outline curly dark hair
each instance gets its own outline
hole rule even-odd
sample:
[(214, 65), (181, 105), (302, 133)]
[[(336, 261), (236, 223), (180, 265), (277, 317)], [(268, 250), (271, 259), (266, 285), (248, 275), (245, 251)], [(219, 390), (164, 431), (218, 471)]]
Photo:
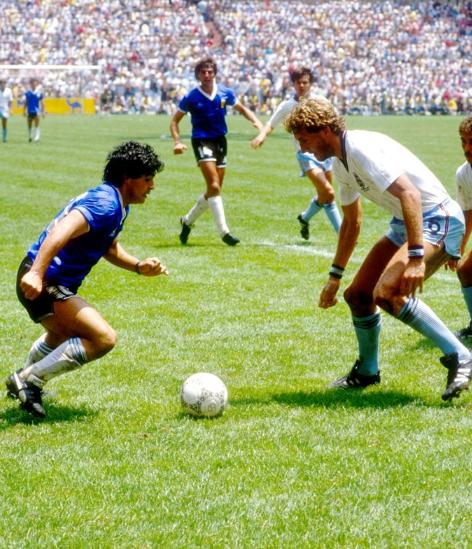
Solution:
[(459, 134), (468, 134), (472, 133), (472, 116), (468, 116), (467, 118), (463, 119), (459, 126)]
[(113, 184), (119, 188), (122, 184), (126, 176), (135, 179), (140, 177), (150, 175), (154, 176), (157, 172), (161, 172), (164, 168), (164, 162), (160, 160), (156, 152), (150, 145), (133, 141), (128, 141), (121, 144), (111, 151), (108, 155), (103, 174), (103, 180)]

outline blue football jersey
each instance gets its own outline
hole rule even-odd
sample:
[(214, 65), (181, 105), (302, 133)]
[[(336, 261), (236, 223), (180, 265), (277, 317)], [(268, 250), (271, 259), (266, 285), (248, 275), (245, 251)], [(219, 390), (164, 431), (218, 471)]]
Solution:
[(236, 104), (237, 99), (233, 90), (222, 85), (218, 84), (213, 95), (209, 96), (199, 87), (192, 89), (188, 94), (183, 97), (179, 103), (179, 110), (183, 112), (191, 114), (192, 131), (192, 138), (198, 139), (213, 138), (217, 138), (226, 135), (227, 131), (227, 127), (225, 119), (227, 105), (232, 106)]
[(34, 91), (30, 90), (25, 93), (25, 97), (27, 113), (36, 115), (40, 114), (40, 101), (44, 98), (43, 94), (39, 91)]
[(55, 217), (43, 231), (36, 242), (31, 246), (27, 253), (28, 257), (34, 261), (42, 243), (54, 226), (70, 212), (75, 209), (79, 210), (88, 222), (90, 229), (87, 233), (69, 241), (65, 247), (58, 252), (51, 262), (46, 273), (46, 285), (61, 285), (71, 288), (78, 288), (91, 269), (108, 250), (122, 228), (129, 211), (129, 206), (123, 207), (121, 195), (116, 187), (110, 184), (105, 183), (95, 188), (91, 189), (71, 200)]

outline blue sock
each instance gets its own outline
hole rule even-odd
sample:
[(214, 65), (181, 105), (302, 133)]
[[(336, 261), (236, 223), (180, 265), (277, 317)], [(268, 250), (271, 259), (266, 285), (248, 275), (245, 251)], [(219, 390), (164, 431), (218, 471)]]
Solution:
[(2, 128), (2, 139), (4, 143), (6, 140), (7, 135), (7, 131), (6, 128)]
[(353, 323), (358, 342), (359, 352), (359, 359), (360, 363), (359, 372), (363, 375), (374, 375), (378, 373), (379, 339), (381, 328), (381, 316), (379, 311), (373, 314), (365, 317), (360, 317), (352, 316)]
[(427, 305), (419, 299), (411, 296), (402, 308), (397, 318), (417, 331), (432, 341), (442, 350), (444, 354), (458, 353), (459, 360), (469, 359), (471, 355), (469, 350), (463, 345)]
[(322, 207), (318, 202), (318, 198), (316, 195), (311, 201), (308, 207), (301, 215), (303, 219), (307, 222), (322, 209)]
[(332, 201), (334, 202), (324, 204), (323, 207), (326, 214), (336, 233), (339, 233), (341, 222), (341, 218), (336, 202)]
[(471, 323), (472, 325), (472, 286), (468, 287), (463, 287), (461, 288), (464, 299), (470, 316), (469, 323)]

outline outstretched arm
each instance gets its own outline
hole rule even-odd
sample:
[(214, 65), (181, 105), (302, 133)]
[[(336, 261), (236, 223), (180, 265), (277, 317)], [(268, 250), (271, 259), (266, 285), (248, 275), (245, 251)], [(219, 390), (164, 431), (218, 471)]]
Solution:
[(127, 252), (121, 245), (116, 238), (105, 255), (104, 254), (105, 259), (114, 265), (127, 270), (136, 272), (141, 275), (147, 276), (168, 275), (169, 273), (165, 265), (161, 264), (159, 259), (155, 257), (148, 258), (141, 260)]
[(181, 143), (180, 136), (179, 127), (179, 123), (185, 115), (185, 113), (181, 111), (177, 111), (173, 116), (171, 120), (170, 127), (170, 131), (171, 135), (174, 140), (174, 144), (173, 153), (176, 154), (182, 154), (187, 148), (186, 144)]
[(251, 147), (255, 149), (261, 146), (264, 142), (267, 137), (273, 130), (273, 128), (270, 123), (265, 124), (259, 133), (251, 142)]
[(386, 190), (400, 200), (407, 236), (409, 249), (419, 246), (423, 253), (419, 252), (419, 255), (409, 256), (406, 266), (401, 279), (399, 289), (402, 295), (409, 296), (415, 294), (416, 289), (421, 292), (425, 275), (425, 268), (423, 244), (423, 223), (422, 214), (421, 195), (405, 173), (396, 179)]
[(336, 295), (339, 289), (342, 274), (355, 248), (360, 230), (362, 214), (360, 198), (357, 198), (357, 200), (348, 206), (343, 206), (343, 218), (338, 237), (337, 249), (330, 272), (328, 280), (321, 292), (319, 300), (319, 307), (324, 308), (328, 308), (334, 306), (337, 302)]
[(246, 107), (239, 102), (238, 102), (234, 105), (234, 109), (238, 111), (241, 114), (249, 121), (252, 123), (254, 127), (260, 131), (264, 128), (262, 123), (251, 110)]

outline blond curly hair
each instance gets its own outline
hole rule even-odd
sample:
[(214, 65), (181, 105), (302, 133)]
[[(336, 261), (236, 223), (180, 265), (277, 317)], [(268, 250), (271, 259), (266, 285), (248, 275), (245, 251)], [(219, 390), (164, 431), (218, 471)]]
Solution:
[(284, 123), (286, 130), (290, 133), (297, 133), (304, 130), (310, 133), (315, 133), (328, 126), (335, 134), (339, 134), (346, 129), (344, 120), (337, 112), (333, 105), (326, 99), (322, 97), (316, 97), (318, 98), (302, 99), (286, 119)]
[(459, 126), (459, 134), (471, 134), (472, 132), (472, 116), (470, 116), (462, 120), (462, 121)]

